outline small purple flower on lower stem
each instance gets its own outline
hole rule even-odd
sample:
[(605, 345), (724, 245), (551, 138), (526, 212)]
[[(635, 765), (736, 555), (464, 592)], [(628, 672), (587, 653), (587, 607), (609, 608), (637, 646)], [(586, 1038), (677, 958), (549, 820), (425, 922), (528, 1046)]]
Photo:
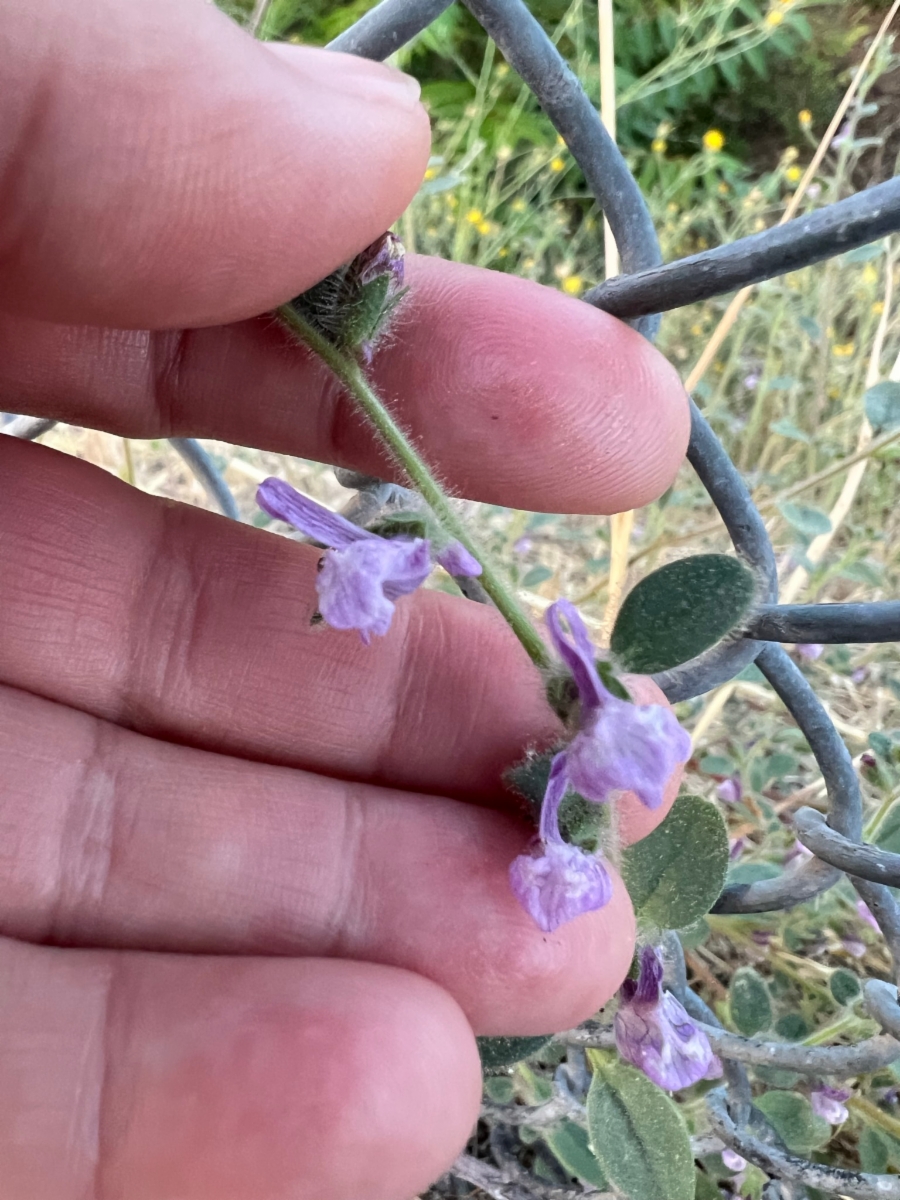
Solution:
[(676, 765), (690, 757), (690, 739), (670, 710), (656, 705), (636, 705), (613, 696), (600, 679), (587, 630), (577, 610), (566, 601), (558, 601), (549, 608), (547, 618), (553, 642), (573, 675), (580, 699), (579, 728), (571, 742), (553, 760), (541, 810), (539, 840), (529, 854), (518, 857), (510, 867), (510, 881), (515, 895), (543, 930), (549, 932), (578, 915), (606, 906), (613, 894), (609, 877), (600, 860), (565, 842), (558, 829), (558, 810), (570, 786), (590, 802), (605, 802), (619, 791), (634, 791), (648, 808), (655, 809), (662, 803), (664, 789)]
[(810, 661), (816, 661), (822, 654), (825, 647), (821, 644), (796, 644), (796, 650), (800, 656)]
[(729, 846), (729, 860), (733, 862), (739, 860), (746, 845), (747, 839), (742, 836), (730, 839)]
[(726, 803), (731, 804), (739, 802), (742, 797), (742, 787), (740, 779), (736, 774), (726, 779), (719, 783), (716, 789), (716, 794), (719, 799)]
[(881, 934), (880, 926), (866, 903), (862, 899), (858, 899), (856, 903), (856, 907), (859, 917), (877, 933)]
[[(688, 760), (692, 741), (671, 710), (661, 705), (638, 705), (614, 696), (601, 681), (596, 666), (596, 654), (582, 619), (572, 604), (562, 599), (549, 607), (547, 621), (555, 647), (573, 675), (580, 699), (579, 730), (564, 751), (569, 785), (587, 800), (604, 803), (616, 792), (633, 791), (647, 808), (656, 809), (663, 801), (664, 789), (676, 766)], [(563, 619), (568, 626), (568, 634), (563, 626)]]
[(563, 754), (558, 754), (553, 761), (540, 817), (539, 836), (529, 853), (517, 857), (510, 866), (510, 882), (514, 894), (543, 932), (552, 932), (561, 925), (584, 913), (604, 907), (612, 897), (612, 883), (600, 859), (563, 840), (558, 828), (558, 812), (567, 790)]
[(802, 843), (796, 838), (786, 854), (783, 861), (783, 865), (787, 866), (795, 862), (799, 865), (813, 857), (812, 852)]
[(814, 1113), (833, 1125), (842, 1125), (847, 1119), (849, 1114), (845, 1102), (852, 1094), (850, 1090), (823, 1086), (811, 1092), (810, 1101)]
[(713, 1052), (706, 1034), (695, 1024), (676, 997), (662, 988), (663, 967), (657, 951), (647, 946), (641, 953), (639, 979), (625, 981), (620, 990), (620, 1004), (614, 1020), (614, 1032), (617, 1049), (622, 1058), (642, 1071), (658, 1086), (669, 1091), (685, 1088), (702, 1079), (719, 1078), (722, 1073), (721, 1063)]
[(728, 1170), (736, 1173), (742, 1171), (746, 1168), (747, 1164), (746, 1160), (739, 1154), (731, 1149), (726, 1147), (721, 1153), (722, 1160), (724, 1165)]
[[(364, 643), (369, 644), (372, 634), (384, 635), (390, 627), (396, 600), (416, 590), (431, 572), (435, 560), (429, 539), (400, 537), (389, 539), (363, 529), (300, 493), (282, 480), (269, 477), (258, 488), (257, 503), (269, 515), (285, 521), (328, 548), (321, 561), (316, 584), (321, 614), (326, 623), (337, 629), (357, 629)], [(475, 575), (482, 573), (480, 565), (459, 543), (451, 543), (436, 555), (438, 561), (452, 563), (454, 574)]]

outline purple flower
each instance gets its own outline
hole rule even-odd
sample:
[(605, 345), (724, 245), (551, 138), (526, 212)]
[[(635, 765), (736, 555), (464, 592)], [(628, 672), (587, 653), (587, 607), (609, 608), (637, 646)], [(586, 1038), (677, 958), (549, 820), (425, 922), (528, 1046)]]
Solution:
[(599, 859), (564, 841), (559, 831), (558, 816), (560, 806), (567, 792), (564, 756), (558, 753), (553, 759), (540, 817), (539, 836), (527, 854), (518, 856), (510, 866), (510, 883), (515, 896), (544, 932), (551, 932), (578, 915), (604, 907), (612, 897), (612, 884), (607, 872)]
[[(434, 558), (430, 540), (423, 538), (400, 537), (388, 539), (358, 527), (346, 519), (298, 492), (282, 480), (269, 477), (258, 488), (257, 501), (261, 508), (272, 516), (285, 521), (328, 548), (322, 559), (316, 585), (321, 615), (328, 624), (337, 629), (357, 629), (364, 643), (369, 644), (372, 634), (383, 635), (389, 630), (397, 598), (417, 590), (431, 572)], [(459, 543), (451, 543), (436, 555), (438, 561), (449, 561), (457, 574), (478, 575), (481, 567)]]
[(464, 576), (471, 577), (480, 575), (482, 570), (481, 566), (469, 551), (460, 542), (454, 541), (447, 545), (444, 549), (436, 554), (436, 561), (450, 576)]
[(825, 647), (821, 644), (810, 643), (812, 644), (796, 644), (796, 649), (800, 656), (811, 661), (816, 661), (822, 654)]
[(754, 371), (745, 376), (743, 380), (743, 386), (749, 390), (754, 390), (759, 383), (760, 379), (759, 373)]
[(735, 775), (726, 779), (719, 783), (716, 789), (716, 794), (719, 799), (726, 803), (730, 804), (739, 802), (742, 797), (742, 787), (739, 776)]
[(864, 957), (867, 949), (865, 943), (860, 939), (852, 935), (846, 935), (841, 940), (844, 949), (852, 956), (859, 959)]
[(847, 1119), (849, 1114), (844, 1102), (851, 1096), (851, 1091), (847, 1089), (841, 1089), (823, 1085), (812, 1092), (810, 1096), (810, 1101), (814, 1113), (833, 1125), (842, 1125)]
[(746, 845), (747, 840), (744, 836), (730, 839), (729, 861), (737, 861), (741, 856)]
[(713, 1052), (706, 1035), (691, 1019), (679, 1001), (669, 992), (662, 989), (663, 966), (654, 948), (647, 947), (642, 951), (638, 981), (626, 980), (620, 991), (620, 1005), (614, 1021), (615, 1044), (622, 1058), (642, 1071), (661, 1088), (671, 1091), (687, 1087), (704, 1078), (718, 1078), (722, 1073), (721, 1063)]
[(862, 899), (858, 899), (856, 903), (856, 907), (859, 917), (877, 933), (881, 934), (880, 926), (866, 903)]
[[(595, 652), (582, 619), (572, 604), (561, 599), (548, 608), (547, 621), (555, 647), (573, 675), (580, 700), (579, 729), (564, 751), (568, 783), (588, 801), (605, 802), (617, 791), (633, 791), (647, 808), (656, 809), (662, 803), (665, 786), (676, 766), (690, 758), (691, 740), (671, 710), (660, 705), (638, 705), (614, 696), (602, 683), (596, 667)], [(568, 635), (563, 627), (563, 619), (568, 626)]]
[(812, 852), (802, 843), (796, 838), (786, 854), (783, 861), (784, 867), (794, 862), (802, 863), (813, 857)]
[(746, 1168), (747, 1164), (746, 1160), (740, 1155), (732, 1149), (726, 1147), (721, 1153), (722, 1161), (726, 1169), (736, 1173), (742, 1171)]
[[(559, 600), (548, 609), (547, 619), (554, 644), (573, 675), (580, 701), (578, 729), (570, 743), (554, 757), (541, 809), (539, 840), (528, 854), (520, 856), (510, 865), (510, 880), (514, 893), (542, 930), (549, 932), (576, 916), (603, 907), (612, 897), (612, 885), (600, 860), (565, 842), (559, 832), (558, 811), (570, 787), (592, 802), (605, 802), (617, 791), (634, 791), (648, 808), (656, 809), (662, 801), (664, 788), (676, 764), (689, 758), (690, 739), (670, 710), (656, 705), (639, 706), (615, 697), (601, 681), (585, 625), (572, 604)], [(563, 617), (570, 633), (563, 631)]]

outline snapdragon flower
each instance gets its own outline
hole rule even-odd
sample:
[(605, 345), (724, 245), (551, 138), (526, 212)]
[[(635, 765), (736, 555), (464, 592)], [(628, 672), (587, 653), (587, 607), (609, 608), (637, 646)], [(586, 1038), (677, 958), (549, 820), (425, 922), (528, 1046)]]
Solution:
[(424, 582), (436, 562), (455, 575), (478, 576), (482, 567), (459, 542), (451, 542), (436, 553), (428, 538), (402, 536), (387, 538), (358, 526), (300, 493), (279, 478), (268, 478), (258, 488), (257, 502), (265, 512), (292, 525), (307, 536), (328, 547), (320, 563), (316, 584), (321, 616), (333, 629), (357, 629), (364, 643), (369, 645), (372, 635), (385, 635), (390, 627), (396, 600), (414, 591)]
[(661, 1088), (672, 1091), (687, 1087), (702, 1079), (716, 1079), (722, 1075), (722, 1064), (713, 1052), (706, 1034), (695, 1024), (677, 998), (662, 987), (663, 965), (652, 946), (642, 950), (638, 981), (627, 979), (620, 990), (620, 1004), (614, 1020), (614, 1032), (617, 1049), (623, 1059), (639, 1069)]
[(575, 607), (562, 599), (549, 607), (547, 621), (555, 647), (573, 675), (580, 703), (577, 732), (567, 746), (554, 756), (542, 805), (537, 839), (527, 854), (517, 857), (510, 866), (511, 889), (542, 930), (549, 933), (578, 915), (604, 907), (612, 897), (612, 882), (600, 859), (564, 841), (559, 829), (559, 809), (570, 787), (591, 802), (602, 803), (621, 791), (634, 791), (648, 808), (655, 809), (662, 803), (664, 788), (676, 765), (690, 755), (690, 739), (670, 710), (658, 705), (637, 705), (613, 695), (601, 681), (587, 630)]
[(849, 1099), (852, 1093), (849, 1089), (839, 1088), (823, 1085), (811, 1092), (810, 1101), (814, 1113), (832, 1125), (841, 1125), (848, 1119), (849, 1111), (844, 1102)]

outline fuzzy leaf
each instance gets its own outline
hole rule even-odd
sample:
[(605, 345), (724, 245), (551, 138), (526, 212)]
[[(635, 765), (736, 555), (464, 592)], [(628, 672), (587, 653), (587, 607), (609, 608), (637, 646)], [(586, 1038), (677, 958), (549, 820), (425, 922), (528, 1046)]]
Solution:
[(810, 505), (788, 501), (781, 501), (778, 506), (782, 515), (789, 524), (804, 536), (811, 538), (828, 532), (832, 529), (831, 521), (827, 514), (820, 509)]
[(609, 1055), (590, 1055), (596, 1068), (587, 1100), (588, 1129), (592, 1148), (612, 1186), (629, 1200), (694, 1200), (695, 1176), (689, 1135), (681, 1112), (672, 1100), (639, 1071)]
[(682, 795), (677, 798), (670, 812), (660, 826), (644, 839), (625, 850), (622, 857), (622, 874), (641, 924), (670, 929), (686, 928), (708, 913), (723, 888), (729, 859), (728, 835), (721, 815), (714, 805), (698, 796)]
[(729, 989), (729, 1005), (732, 1022), (740, 1033), (751, 1036), (769, 1027), (772, 1021), (772, 1006), (768, 991), (763, 978), (751, 967), (741, 967), (735, 973)]
[(536, 1054), (548, 1044), (552, 1035), (531, 1037), (480, 1037), (476, 1039), (484, 1073), (491, 1074), (500, 1072)]
[(763, 1113), (792, 1153), (804, 1155), (826, 1143), (831, 1137), (831, 1127), (828, 1122), (814, 1113), (808, 1099), (796, 1092), (774, 1091), (757, 1098), (756, 1105)]
[(829, 981), (829, 986), (832, 996), (838, 1004), (847, 1005), (856, 999), (860, 994), (861, 989), (859, 980), (856, 974), (847, 968), (838, 968), (833, 972)]
[(888, 380), (875, 385), (867, 390), (863, 398), (866, 415), (876, 434), (894, 429), (900, 426), (900, 382)]
[(666, 565), (645, 578), (625, 598), (612, 633), (611, 648), (626, 670), (649, 673), (670, 669), (694, 657), (715, 644), (740, 622), (751, 606), (755, 592), (754, 575), (736, 557), (718, 554), (695, 555)]
[(572, 1121), (566, 1120), (546, 1134), (546, 1141), (553, 1154), (566, 1171), (583, 1182), (603, 1191), (608, 1190), (608, 1181), (604, 1172), (590, 1146), (587, 1132)]

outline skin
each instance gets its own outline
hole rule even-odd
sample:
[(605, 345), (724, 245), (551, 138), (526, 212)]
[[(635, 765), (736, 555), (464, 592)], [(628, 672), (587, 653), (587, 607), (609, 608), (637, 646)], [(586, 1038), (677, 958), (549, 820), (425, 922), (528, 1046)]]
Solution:
[[(39, 446), (0, 437), (0, 1161), (9, 1200), (406, 1200), (444, 1170), (465, 1142), (479, 1108), (480, 1078), (473, 1034), (558, 1031), (588, 1016), (617, 989), (633, 953), (634, 917), (620, 881), (609, 907), (543, 935), (513, 900), (506, 870), (530, 835), (500, 783), (503, 769), (559, 733), (531, 664), (495, 612), (433, 591), (401, 600), (391, 632), (366, 650), (355, 635), (312, 627), (316, 550), (133, 490), (96, 467)], [(385, 472), (384, 457), (325, 371), (258, 314), (291, 297), (365, 246), (404, 211), (428, 163), (429, 126), (412, 83), (388, 68), (309, 49), (259, 46), (202, 0), (0, 3), (4, 108), (0, 130), (0, 406), (139, 437), (198, 435)], [(671, 483), (687, 444), (688, 406), (673, 369), (632, 331), (575, 300), (510, 277), (413, 257), (410, 298), (375, 365), (375, 379), (442, 478), (459, 495), (538, 510), (604, 513), (645, 503)], [(643, 836), (662, 819), (627, 796), (619, 803), (625, 839)], [(661, 700), (649, 681), (635, 681), (640, 700)]]

